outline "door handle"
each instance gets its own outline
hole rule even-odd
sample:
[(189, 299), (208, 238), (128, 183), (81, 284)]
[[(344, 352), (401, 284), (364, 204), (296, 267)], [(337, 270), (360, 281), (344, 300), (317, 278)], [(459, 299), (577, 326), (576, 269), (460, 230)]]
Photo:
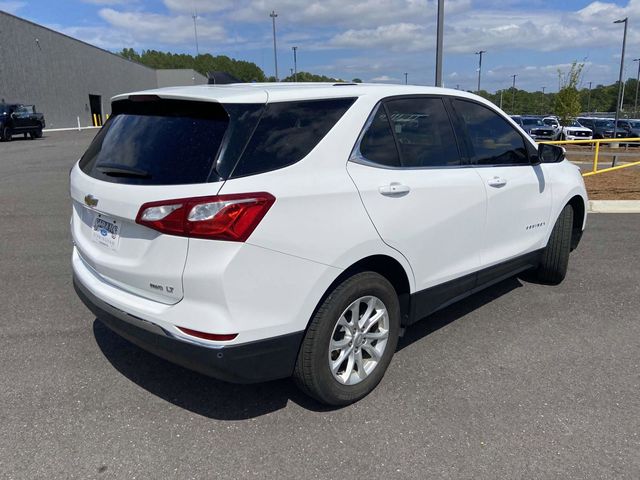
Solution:
[(409, 186), (394, 182), (390, 183), (392, 184), (381, 186), (379, 187), (379, 191), (381, 195), (388, 196), (404, 196), (410, 192), (410, 188)]
[(496, 176), (488, 180), (488, 185), (492, 187), (499, 188), (504, 186), (507, 184), (507, 180), (503, 178)]

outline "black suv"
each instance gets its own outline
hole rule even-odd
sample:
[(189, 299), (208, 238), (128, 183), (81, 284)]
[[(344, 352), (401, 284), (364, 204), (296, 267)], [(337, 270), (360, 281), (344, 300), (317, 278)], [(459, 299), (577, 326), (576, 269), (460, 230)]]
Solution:
[[(592, 130), (594, 139), (598, 139), (613, 138), (614, 130), (614, 121), (609, 119), (587, 118), (581, 117), (576, 120), (583, 126)], [(619, 127), (616, 133), (616, 138), (623, 138), (627, 136), (627, 132), (623, 130)]]
[(42, 130), (46, 127), (43, 113), (37, 113), (34, 105), (16, 104), (0, 103), (0, 139), (7, 141), (11, 141), (13, 136), (22, 134), (26, 137), (29, 136), (33, 139), (42, 137)]
[(626, 133), (628, 137), (640, 137), (640, 121), (634, 120), (618, 120), (618, 131), (622, 130)]

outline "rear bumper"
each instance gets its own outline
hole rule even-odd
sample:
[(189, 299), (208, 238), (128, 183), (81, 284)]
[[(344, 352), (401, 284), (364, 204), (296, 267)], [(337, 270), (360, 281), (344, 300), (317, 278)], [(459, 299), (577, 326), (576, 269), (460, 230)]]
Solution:
[(131, 315), (108, 304), (94, 295), (74, 276), (74, 287), (79, 297), (100, 321), (117, 334), (145, 350), (178, 365), (221, 380), (234, 383), (254, 383), (288, 377), (292, 375), (304, 331), (297, 332), (242, 344), (206, 346), (188, 342), (173, 336), (167, 331), (155, 324)]

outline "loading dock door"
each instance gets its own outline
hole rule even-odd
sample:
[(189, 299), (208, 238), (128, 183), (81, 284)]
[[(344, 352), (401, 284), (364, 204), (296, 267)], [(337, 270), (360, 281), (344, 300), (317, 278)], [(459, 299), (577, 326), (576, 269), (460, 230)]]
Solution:
[(103, 122), (102, 121), (102, 114), (101, 95), (93, 95), (89, 94), (89, 102), (91, 114), (91, 121), (93, 126), (101, 126)]

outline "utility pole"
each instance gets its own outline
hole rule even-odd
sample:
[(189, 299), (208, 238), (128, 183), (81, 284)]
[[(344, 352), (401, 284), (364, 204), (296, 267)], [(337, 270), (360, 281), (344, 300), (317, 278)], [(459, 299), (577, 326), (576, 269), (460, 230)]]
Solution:
[(442, 87), (442, 75), (443, 53), (443, 43), (444, 21), (444, 0), (438, 0), (437, 17), (437, 26), (436, 49), (435, 87)]
[(297, 82), (297, 51), (298, 47), (297, 46), (293, 46), (292, 48), (293, 52), (294, 62), (294, 81)]
[(479, 55), (478, 74), (478, 80), (477, 93), (479, 94), (481, 87), (481, 77), (482, 61), (482, 57), (485, 52), (486, 54), (486, 51), (482, 50), (479, 51), (474, 54)]
[(541, 110), (541, 114), (544, 114), (545, 100), (545, 92), (546, 86), (543, 86), (542, 89), (542, 99)]
[[(617, 132), (620, 110), (620, 106), (622, 99), (622, 81), (624, 66), (624, 60), (626, 43), (628, 20), (628, 16), (623, 19), (617, 20), (613, 22), (617, 24), (624, 23), (624, 29), (621, 56), (619, 76), (618, 95), (618, 99), (616, 105), (616, 110), (614, 128), (613, 137), (614, 141), (617, 137)], [(616, 161), (616, 157), (614, 154), (612, 162), (612, 167), (615, 166)]]
[(503, 107), (503, 94), (504, 90), (502, 88), (500, 91), (500, 101), (499, 108), (502, 109)]
[(515, 86), (517, 74), (513, 74), (515, 75), (512, 75), (513, 80), (512, 87), (513, 92), (512, 93), (512, 114), (515, 114), (515, 95), (516, 91)]
[(638, 71), (636, 81), (636, 89), (634, 107), (634, 116), (638, 117), (637, 116), (638, 108), (638, 97), (640, 82), (640, 58), (633, 59), (634, 62), (638, 62)]
[(408, 73), (406, 72), (404, 72), (405, 81), (405, 85), (409, 84), (408, 83)]
[[(587, 113), (590, 113), (591, 111), (590, 107), (591, 102), (591, 98), (592, 82), (590, 81), (589, 83), (588, 98)], [(640, 64), (639, 67), (640, 69)]]
[(272, 18), (273, 38), (274, 53), (275, 75), (276, 82), (280, 81), (279, 80), (278, 75), (277, 49), (276, 42), (276, 27), (275, 20), (278, 15), (277, 15), (275, 11), (272, 11), (269, 16)]
[(199, 56), (198, 34), (197, 31), (197, 10), (194, 10), (194, 12), (192, 16), (194, 25), (194, 31), (196, 50), (196, 57)]

